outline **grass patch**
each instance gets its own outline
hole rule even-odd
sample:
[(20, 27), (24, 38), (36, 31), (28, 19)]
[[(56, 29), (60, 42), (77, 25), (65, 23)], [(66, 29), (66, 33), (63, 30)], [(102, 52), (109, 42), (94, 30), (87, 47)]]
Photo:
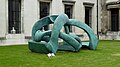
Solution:
[(72, 52), (58, 51), (55, 57), (51, 58), (48, 58), (46, 54), (35, 53), (31, 52), (28, 48), (29, 47), (25, 45), (13, 46), (0, 46), (0, 67), (119, 67), (120, 65), (120, 41), (99, 41), (99, 44), (97, 50), (93, 51), (94, 50), (82, 49), (81, 48), (80, 52)]

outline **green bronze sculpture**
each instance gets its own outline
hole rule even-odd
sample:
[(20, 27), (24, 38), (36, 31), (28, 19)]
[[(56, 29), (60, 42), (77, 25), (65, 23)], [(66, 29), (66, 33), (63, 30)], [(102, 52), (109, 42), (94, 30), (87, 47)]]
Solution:
[[(66, 14), (63, 14), (59, 15), (54, 15), (45, 17), (41, 19), (35, 23), (32, 29), (32, 38), (28, 43), (29, 48), (32, 52), (47, 53), (54, 53), (54, 54), (59, 50), (77, 51), (79, 51), (82, 46), (87, 46), (89, 49), (94, 50), (96, 49), (98, 44), (98, 40), (92, 29), (90, 27), (84, 23), (74, 19), (69, 19), (67, 15)], [(81, 42), (80, 38), (76, 35), (70, 32), (69, 33), (69, 29), (68, 25), (75, 26), (84, 30), (87, 34), (89, 38), (89, 42), (88, 43), (86, 42)], [(52, 30), (42, 31), (42, 28), (47, 25), (50, 25), (48, 24), (53, 24), (53, 26)], [(59, 38), (61, 38), (64, 42), (60, 45), (59, 46), (58, 39)], [(60, 32), (60, 31), (62, 28), (63, 26), (65, 31), (66, 32)]]

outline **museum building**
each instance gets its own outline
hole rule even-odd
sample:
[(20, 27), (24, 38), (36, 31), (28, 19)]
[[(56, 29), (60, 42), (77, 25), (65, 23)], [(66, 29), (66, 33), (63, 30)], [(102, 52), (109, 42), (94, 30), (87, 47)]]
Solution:
[[(46, 16), (53, 15), (58, 15), (62, 13), (63, 13), (67, 14), (70, 19), (76, 19), (84, 23), (85, 23), (92, 28), (94, 32), (99, 39), (120, 39), (119, 37), (120, 37), (120, 0), (0, 0), (0, 45), (9, 44), (16, 44), (27, 43), (27, 41), (31, 38), (31, 34), (32, 28), (36, 21)], [(69, 26), (70, 28), (70, 32), (77, 34), (82, 40), (86, 40), (88, 39), (87, 35), (84, 31), (73, 26)], [(44, 27), (45, 30), (51, 29), (52, 26), (49, 25)], [(116, 38), (112, 38), (116, 33), (118, 37)], [(114, 33), (111, 33), (112, 32)]]

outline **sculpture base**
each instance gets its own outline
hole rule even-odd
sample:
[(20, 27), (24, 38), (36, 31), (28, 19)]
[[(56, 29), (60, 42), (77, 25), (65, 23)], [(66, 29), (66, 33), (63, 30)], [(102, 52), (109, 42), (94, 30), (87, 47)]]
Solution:
[(28, 45), (29, 49), (33, 52), (42, 53), (46, 53), (46, 54), (51, 52), (46, 48), (45, 44), (46, 45), (48, 43), (44, 42), (36, 42), (32, 40), (31, 39), (28, 43)]

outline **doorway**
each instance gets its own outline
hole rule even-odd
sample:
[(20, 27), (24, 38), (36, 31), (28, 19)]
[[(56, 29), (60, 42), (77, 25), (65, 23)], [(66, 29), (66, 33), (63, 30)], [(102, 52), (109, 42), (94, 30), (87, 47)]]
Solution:
[(21, 32), (21, 0), (8, 0), (8, 33), (11, 34), (13, 33), (13, 30), (15, 34), (20, 34)]

